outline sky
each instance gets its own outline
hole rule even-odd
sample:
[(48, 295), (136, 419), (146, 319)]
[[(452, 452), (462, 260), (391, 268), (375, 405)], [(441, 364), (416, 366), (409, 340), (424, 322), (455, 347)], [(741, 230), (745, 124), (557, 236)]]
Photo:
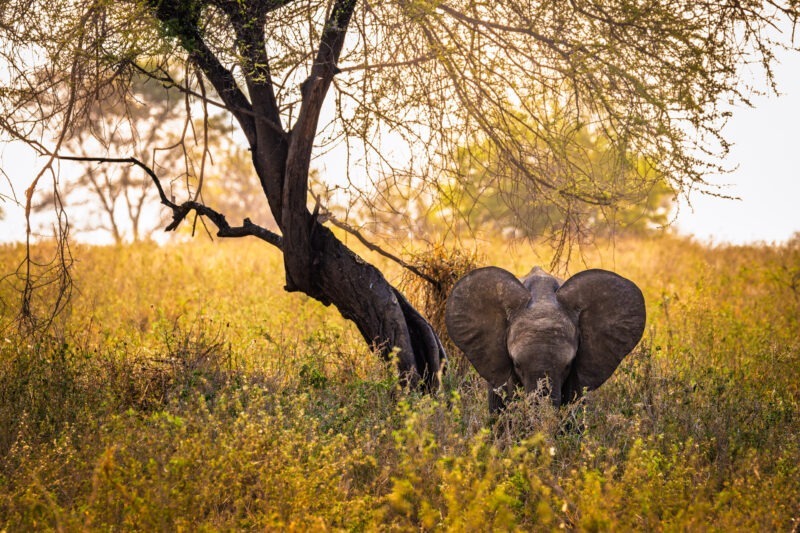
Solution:
[(681, 201), (676, 221), (678, 229), (685, 234), (692, 234), (704, 242), (741, 244), (751, 242), (784, 242), (800, 229), (800, 53), (783, 52), (776, 54), (781, 61), (775, 70), (780, 95), (752, 97), (753, 108), (738, 106), (725, 130), (727, 138), (734, 144), (725, 162), (728, 167), (737, 167), (731, 174), (709, 177), (709, 181), (719, 185), (728, 185), (719, 192), (741, 200), (729, 200), (700, 195), (691, 195), (691, 206)]
[[(734, 172), (720, 176), (708, 176), (707, 180), (722, 187), (719, 193), (740, 198), (736, 200), (723, 199), (695, 193), (690, 196), (690, 203), (680, 200), (674, 224), (680, 234), (693, 235), (702, 242), (717, 244), (742, 244), (754, 242), (781, 243), (792, 237), (795, 232), (800, 232), (800, 112), (800, 53), (783, 52), (776, 55), (780, 61), (775, 70), (780, 95), (752, 97), (754, 108), (737, 107), (725, 130), (726, 137), (734, 144), (724, 164)], [(14, 185), (16, 196), (21, 202), (24, 198), (24, 192), (38, 169), (28, 149), (15, 145), (0, 146), (0, 166)], [(23, 208), (1, 198), (10, 195), (9, 184), (0, 172), (0, 206), (5, 213), (4, 219), (0, 220), (0, 243), (24, 240), (24, 213)]]

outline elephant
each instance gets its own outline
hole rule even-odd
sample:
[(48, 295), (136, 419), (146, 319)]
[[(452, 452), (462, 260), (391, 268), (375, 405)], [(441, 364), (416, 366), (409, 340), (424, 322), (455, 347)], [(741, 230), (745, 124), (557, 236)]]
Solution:
[(446, 302), (445, 321), (449, 336), (489, 385), (489, 410), (494, 413), (504, 407), (504, 397), (512, 397), (519, 385), (528, 393), (540, 390), (540, 380), (547, 378), (551, 402), (557, 407), (575, 401), (587, 391), (596, 389), (610, 377), (623, 359), (638, 343), (644, 331), (646, 315), (644, 298), (640, 289), (631, 281), (607, 270), (591, 269), (576, 274), (564, 282), (535, 266), (521, 281), (504, 269), (492, 266), (473, 270), (457, 282)]

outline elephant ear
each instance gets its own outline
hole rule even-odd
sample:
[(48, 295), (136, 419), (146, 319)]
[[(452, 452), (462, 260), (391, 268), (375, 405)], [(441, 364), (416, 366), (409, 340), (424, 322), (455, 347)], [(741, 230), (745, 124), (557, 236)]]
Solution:
[(448, 334), (457, 346), (462, 350), (481, 376), (495, 387), (505, 384), (511, 375), (513, 368), (506, 346), (506, 334), (510, 318), (516, 311), (527, 306), (531, 298), (530, 293), (514, 275), (507, 271), (496, 267), (487, 267), (472, 271), (456, 283), (446, 303), (445, 318)]
[(584, 388), (591, 390), (597, 388), (611, 376), (624, 357), (635, 347), (643, 334), (646, 316), (644, 298), (639, 288), (632, 282), (612, 272), (598, 269), (592, 269), (577, 274), (566, 281), (556, 292), (557, 301), (576, 319), (579, 332), (579, 344), (577, 354), (563, 388), (563, 399), (567, 402), (582, 394)]

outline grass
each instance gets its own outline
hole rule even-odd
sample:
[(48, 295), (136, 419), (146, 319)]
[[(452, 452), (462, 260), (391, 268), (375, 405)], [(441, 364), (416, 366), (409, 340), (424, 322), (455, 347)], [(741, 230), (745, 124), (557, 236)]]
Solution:
[[(16, 296), (8, 282), (0, 288), (3, 336), (0, 340), (0, 530), (377, 530), (797, 530), (800, 519), (800, 290), (800, 242), (783, 246), (707, 247), (687, 240), (665, 237), (576, 250), (570, 272), (600, 265), (637, 281), (645, 295), (649, 312), (646, 336), (609, 382), (579, 405), (558, 410), (529, 398), (517, 402), (496, 419), (487, 414), (484, 385), (473, 371), (450, 373), (439, 396), (423, 396), (400, 389), (391, 367), (367, 350), (354, 327), (336, 313), (303, 296), (284, 293), (281, 258), (265, 246), (247, 242), (75, 249), (77, 293), (49, 336), (24, 337), (11, 327)], [(481, 263), (502, 265), (520, 275), (550, 259), (545, 251), (483, 243)], [(14, 246), (0, 249), (2, 272), (13, 271), (23, 252)], [(409, 285), (412, 299), (425, 300), (419, 286)], [(391, 278), (398, 283), (402, 274), (387, 266)]]

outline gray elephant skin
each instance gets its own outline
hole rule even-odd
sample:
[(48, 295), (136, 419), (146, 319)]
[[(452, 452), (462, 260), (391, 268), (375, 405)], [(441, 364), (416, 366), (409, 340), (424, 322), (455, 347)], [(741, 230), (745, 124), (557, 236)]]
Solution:
[(503, 406), (503, 396), (511, 397), (519, 385), (528, 393), (540, 390), (540, 380), (546, 378), (552, 403), (556, 406), (575, 401), (587, 391), (597, 388), (611, 376), (622, 360), (637, 344), (644, 331), (646, 315), (643, 294), (634, 283), (610, 271), (595, 269), (580, 272), (563, 282), (537, 267), (521, 280), (506, 270), (496, 267), (487, 267), (472, 271), (457, 282), (447, 301), (445, 319), (449, 336), (464, 353), (481, 376), (489, 382), (489, 409), (495, 411)]

